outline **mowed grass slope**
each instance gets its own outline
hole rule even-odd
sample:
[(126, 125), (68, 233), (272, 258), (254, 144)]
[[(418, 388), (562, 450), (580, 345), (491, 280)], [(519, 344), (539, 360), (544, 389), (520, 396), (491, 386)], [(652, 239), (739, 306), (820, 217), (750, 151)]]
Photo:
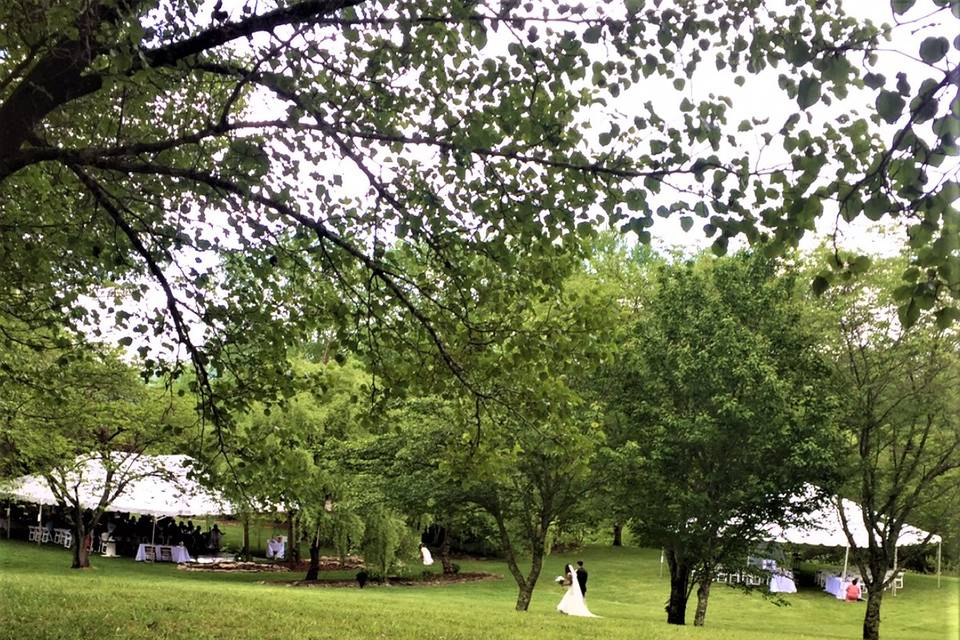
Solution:
[[(259, 580), (282, 579), (284, 574), (214, 574), (178, 571), (173, 565), (135, 563), (127, 559), (94, 558), (95, 569), (81, 572), (69, 570), (69, 552), (18, 542), (0, 541), (0, 639), (148, 639), (231, 640), (270, 638), (300, 640), (317, 638), (548, 639), (579, 637), (621, 639), (731, 639), (859, 638), (864, 605), (843, 603), (810, 589), (788, 597), (792, 606), (778, 607), (756, 596), (747, 596), (721, 585), (713, 590), (705, 629), (668, 627), (663, 609), (668, 587), (666, 578), (658, 578), (658, 551), (632, 548), (591, 548), (576, 556), (549, 556), (530, 610), (524, 614), (513, 611), (516, 589), (502, 562), (461, 562), (463, 570), (495, 572), (505, 576), (502, 580), (441, 587), (298, 588), (258, 584)], [(945, 576), (941, 590), (936, 588), (936, 577), (907, 575), (905, 591), (883, 600), (883, 640), (956, 640), (960, 613), (960, 580)], [(553, 610), (562, 593), (552, 582), (564, 563), (582, 557), (590, 572), (588, 605), (603, 619), (577, 619), (559, 615)]]

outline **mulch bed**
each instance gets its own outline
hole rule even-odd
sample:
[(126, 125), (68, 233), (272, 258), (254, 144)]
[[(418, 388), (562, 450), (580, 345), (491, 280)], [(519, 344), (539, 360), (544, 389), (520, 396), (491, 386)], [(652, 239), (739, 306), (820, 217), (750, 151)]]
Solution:
[[(282, 562), (272, 563), (241, 561), (198, 564), (192, 563), (178, 565), (178, 569), (186, 571), (213, 572), (270, 572), (274, 573), (283, 572), (305, 573), (309, 567), (309, 559), (292, 566)], [(320, 556), (320, 571), (333, 571), (359, 569), (362, 565), (362, 560), (356, 556), (349, 556), (343, 564), (337, 557)]]
[[(442, 574), (433, 574), (428, 578), (417, 578), (391, 577), (387, 583), (367, 582), (365, 588), (378, 587), (411, 586), (442, 586), (454, 584), (502, 579), (501, 575), (479, 572), (474, 573)], [(318, 580), (314, 581), (296, 580), (263, 580), (258, 583), (275, 586), (312, 587), (354, 588), (360, 588), (356, 580)]]

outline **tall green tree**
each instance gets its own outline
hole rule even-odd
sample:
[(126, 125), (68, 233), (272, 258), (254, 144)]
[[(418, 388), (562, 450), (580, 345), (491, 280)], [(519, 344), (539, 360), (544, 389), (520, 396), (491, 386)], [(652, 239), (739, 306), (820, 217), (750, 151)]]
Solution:
[[(861, 553), (855, 555), (868, 593), (863, 628), (864, 640), (878, 640), (883, 593), (893, 579), (898, 559), (897, 542), (905, 525), (922, 513), (935, 514), (953, 503), (960, 488), (960, 353), (960, 338), (948, 318), (929, 309), (916, 309), (917, 318), (909, 318), (910, 309), (896, 313), (897, 287), (910, 288), (910, 278), (903, 278), (904, 259), (879, 259), (873, 269), (847, 280), (822, 298), (833, 359), (832, 383), (842, 391), (841, 425), (852, 444), (845, 468), (850, 471), (844, 492), (862, 505), (863, 521), (842, 521), (853, 549), (858, 546), (850, 531), (861, 529), (871, 532)], [(922, 547), (904, 550), (898, 561), (907, 562), (927, 550)]]
[(805, 322), (795, 276), (780, 273), (785, 267), (758, 254), (740, 254), (723, 260), (706, 256), (656, 267), (655, 285), (634, 320), (632, 340), (624, 345), (610, 373), (618, 382), (619, 392), (612, 400), (612, 408), (620, 413), (621, 446), (611, 454), (623, 468), (622, 500), (632, 508), (632, 526), (643, 539), (664, 548), (671, 575), (667, 622), (684, 625), (688, 595), (697, 587), (696, 626), (704, 623), (711, 586), (717, 571), (726, 563), (740, 566), (764, 523), (781, 522), (805, 511), (790, 500), (808, 482), (829, 485), (839, 443), (824, 382), (829, 372), (817, 352), (819, 338)]

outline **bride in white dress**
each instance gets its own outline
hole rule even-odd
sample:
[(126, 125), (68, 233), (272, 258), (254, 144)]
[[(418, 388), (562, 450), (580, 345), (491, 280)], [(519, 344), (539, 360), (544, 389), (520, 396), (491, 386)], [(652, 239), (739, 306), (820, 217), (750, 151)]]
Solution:
[(574, 568), (568, 564), (565, 568), (565, 576), (570, 580), (570, 585), (564, 595), (560, 602), (557, 606), (557, 610), (562, 613), (574, 616), (591, 617), (597, 617), (589, 611), (585, 603)]

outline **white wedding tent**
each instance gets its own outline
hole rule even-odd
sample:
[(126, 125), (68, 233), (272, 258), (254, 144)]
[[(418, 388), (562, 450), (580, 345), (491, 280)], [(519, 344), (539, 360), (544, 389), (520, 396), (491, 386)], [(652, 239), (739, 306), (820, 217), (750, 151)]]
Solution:
[[(118, 470), (114, 476), (132, 478), (107, 509), (116, 512), (141, 514), (157, 517), (215, 515), (233, 512), (232, 505), (217, 492), (205, 488), (190, 477), (191, 458), (180, 455), (143, 455), (125, 459), (117, 457)], [(107, 472), (100, 460), (89, 456), (82, 456), (76, 460), (72, 470), (66, 476), (68, 485), (74, 485), (83, 508), (96, 508), (103, 493)], [(42, 505), (55, 505), (58, 501), (45, 479), (37, 474), (20, 477), (5, 485), (0, 486), (0, 495), (8, 495), (19, 501)]]
[[(774, 524), (764, 526), (764, 536), (768, 541), (796, 544), (846, 548), (843, 573), (846, 574), (849, 555), (850, 541), (844, 530), (843, 519), (845, 519), (856, 549), (868, 547), (871, 533), (866, 527), (862, 507), (851, 500), (835, 496), (823, 501), (820, 507), (805, 517), (802, 522), (785, 527)], [(905, 524), (902, 528), (896, 543), (896, 547), (930, 544), (938, 544), (937, 561), (938, 583), (941, 571), (942, 537)], [(810, 502), (816, 500), (818, 495), (822, 495), (816, 487), (808, 486), (803, 494), (795, 497), (794, 502)], [(873, 532), (876, 541), (878, 532)]]

